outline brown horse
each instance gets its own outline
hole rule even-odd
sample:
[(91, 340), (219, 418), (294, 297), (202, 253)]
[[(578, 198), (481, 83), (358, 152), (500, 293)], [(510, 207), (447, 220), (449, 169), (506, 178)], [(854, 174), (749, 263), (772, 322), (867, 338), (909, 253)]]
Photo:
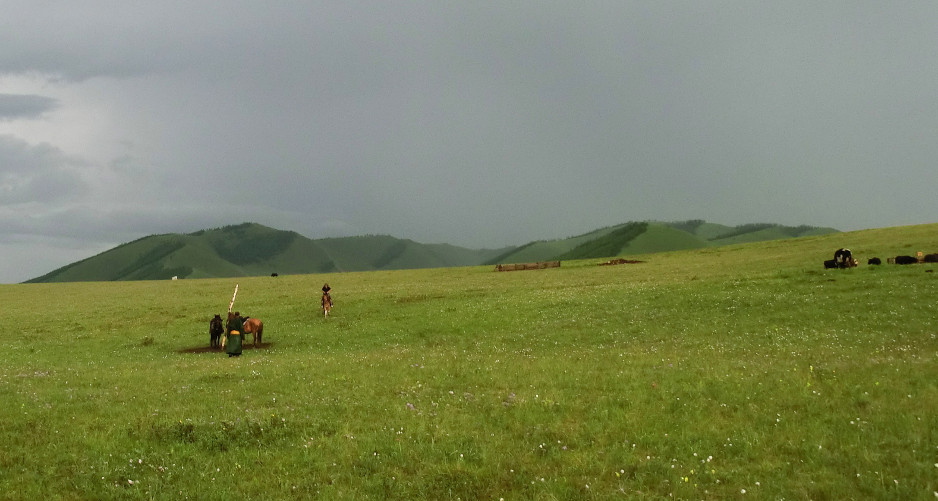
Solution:
[(331, 298), (331, 297), (328, 293), (324, 292), (321, 299), (321, 305), (325, 318), (329, 315), (333, 304)]
[(255, 347), (262, 345), (263, 326), (263, 322), (259, 319), (251, 317), (246, 317), (243, 322), (244, 330), (244, 334), (252, 334), (253, 338), (253, 343)]

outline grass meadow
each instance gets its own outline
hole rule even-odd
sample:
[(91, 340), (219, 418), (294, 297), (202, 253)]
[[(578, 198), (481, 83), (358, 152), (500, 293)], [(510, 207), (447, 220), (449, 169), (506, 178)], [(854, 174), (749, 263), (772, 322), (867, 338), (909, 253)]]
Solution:
[[(640, 265), (596, 266), (601, 260), (565, 261), (560, 269), (495, 273), (488, 267), (199, 280), (0, 285), (3, 333), (0, 363), (0, 499), (505, 499), (936, 499), (938, 478), (938, 264), (866, 266), (866, 257), (938, 252), (938, 225), (922, 225), (642, 256)], [(226, 310), (236, 283), (240, 284), (235, 309), (264, 320), (266, 345), (233, 359), (207, 349), (209, 318)], [(848, 270), (824, 270), (821, 263), (842, 246), (850, 247), (862, 265)], [(318, 292), (324, 281), (333, 286), (333, 316), (321, 318)]]

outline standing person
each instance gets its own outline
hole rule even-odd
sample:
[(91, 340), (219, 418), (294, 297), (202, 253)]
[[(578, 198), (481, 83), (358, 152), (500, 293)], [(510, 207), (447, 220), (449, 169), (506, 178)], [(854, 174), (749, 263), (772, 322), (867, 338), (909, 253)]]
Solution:
[(229, 357), (240, 356), (242, 352), (242, 343), (244, 335), (243, 322), (238, 311), (234, 313), (229, 312), (226, 327), (226, 343), (225, 350)]

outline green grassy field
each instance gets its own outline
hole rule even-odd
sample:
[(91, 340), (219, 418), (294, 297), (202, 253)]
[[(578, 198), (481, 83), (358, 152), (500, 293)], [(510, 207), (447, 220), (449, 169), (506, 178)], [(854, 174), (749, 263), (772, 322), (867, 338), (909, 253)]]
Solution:
[[(596, 266), (602, 259), (566, 262), (558, 269), (497, 273), (486, 267), (203, 280), (0, 285), (3, 329), (0, 369), (0, 499), (813, 499), (935, 499), (938, 479), (938, 264), (865, 266), (866, 257), (938, 251), (938, 225), (923, 225), (640, 256), (641, 264)], [(209, 318), (225, 311), (235, 284), (240, 283), (235, 309), (265, 320), (265, 345), (234, 359), (207, 350)], [(862, 266), (846, 270), (824, 270), (821, 264), (840, 246), (851, 247)], [(320, 317), (318, 291), (324, 281), (332, 284), (335, 307), (329, 319)]]

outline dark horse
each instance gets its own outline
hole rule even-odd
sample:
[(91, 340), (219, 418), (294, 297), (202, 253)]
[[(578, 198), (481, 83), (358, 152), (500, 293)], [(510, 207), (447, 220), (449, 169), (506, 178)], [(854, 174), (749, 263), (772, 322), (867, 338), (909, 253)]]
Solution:
[(216, 314), (210, 322), (210, 327), (209, 331), (210, 335), (210, 348), (216, 348), (220, 347), (220, 338), (224, 331), (222, 320), (219, 314)]
[(251, 317), (244, 317), (243, 322), (244, 330), (244, 334), (253, 334), (253, 345), (256, 347), (262, 345), (263, 326), (263, 322), (259, 319)]

